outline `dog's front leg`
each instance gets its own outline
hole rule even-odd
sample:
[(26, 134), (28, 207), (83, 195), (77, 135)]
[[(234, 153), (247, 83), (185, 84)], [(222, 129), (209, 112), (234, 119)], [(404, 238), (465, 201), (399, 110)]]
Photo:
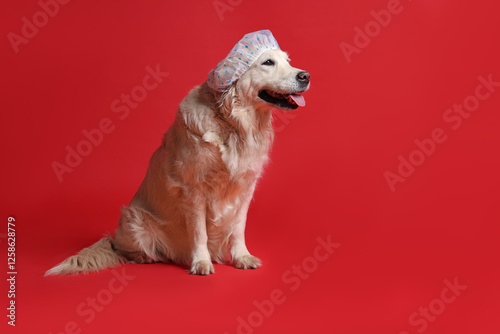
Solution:
[(261, 265), (261, 260), (255, 256), (251, 255), (246, 246), (245, 239), (245, 231), (247, 214), (256, 184), (254, 183), (241, 206), (238, 213), (237, 220), (233, 228), (231, 236), (231, 246), (230, 251), (233, 265), (237, 268), (242, 269), (255, 269)]
[(192, 254), (192, 262), (190, 272), (191, 274), (202, 275), (207, 275), (215, 273), (207, 245), (208, 239), (206, 225), (205, 205), (203, 200), (193, 201), (189, 216), (187, 218), (188, 230), (189, 236), (193, 243)]

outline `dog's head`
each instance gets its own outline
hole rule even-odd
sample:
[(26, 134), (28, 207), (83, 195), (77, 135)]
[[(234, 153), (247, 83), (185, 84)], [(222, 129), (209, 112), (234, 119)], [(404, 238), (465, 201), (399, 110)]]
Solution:
[(238, 80), (233, 84), (238, 91), (255, 104), (263, 104), (283, 109), (295, 109), (306, 104), (302, 94), (310, 87), (310, 74), (303, 70), (293, 67), (289, 64), (290, 60), (287, 54), (279, 49), (265, 51)]

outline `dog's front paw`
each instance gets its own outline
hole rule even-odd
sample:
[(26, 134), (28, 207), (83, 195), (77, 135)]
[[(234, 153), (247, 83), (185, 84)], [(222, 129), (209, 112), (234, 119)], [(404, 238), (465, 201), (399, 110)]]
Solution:
[(261, 266), (261, 260), (258, 258), (254, 256), (250, 255), (244, 255), (234, 260), (234, 266), (239, 269), (255, 269)]
[(200, 275), (207, 275), (215, 273), (213, 265), (210, 261), (205, 260), (201, 260), (201, 261), (194, 262), (191, 267), (190, 272), (191, 274)]

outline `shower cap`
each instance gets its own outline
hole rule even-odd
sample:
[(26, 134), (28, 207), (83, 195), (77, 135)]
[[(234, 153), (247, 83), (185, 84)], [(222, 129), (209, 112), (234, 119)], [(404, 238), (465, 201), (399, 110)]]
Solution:
[(246, 34), (231, 50), (225, 59), (221, 60), (216, 67), (209, 72), (207, 82), (208, 86), (215, 90), (222, 92), (227, 88), (243, 74), (263, 52), (272, 49), (279, 49), (279, 45), (270, 30), (262, 30)]

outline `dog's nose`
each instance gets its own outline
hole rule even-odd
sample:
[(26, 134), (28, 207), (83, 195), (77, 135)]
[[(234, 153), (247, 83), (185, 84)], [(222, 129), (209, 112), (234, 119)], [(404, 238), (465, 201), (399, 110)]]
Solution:
[(310, 78), (310, 74), (309, 73), (305, 71), (302, 71), (298, 73), (296, 77), (297, 81), (298, 81), (302, 83), (309, 83)]

